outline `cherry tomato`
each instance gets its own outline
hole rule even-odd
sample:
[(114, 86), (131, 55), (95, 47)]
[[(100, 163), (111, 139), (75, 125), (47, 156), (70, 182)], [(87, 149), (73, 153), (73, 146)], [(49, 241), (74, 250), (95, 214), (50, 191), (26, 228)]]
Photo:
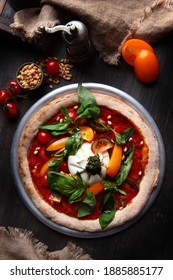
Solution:
[(16, 80), (13, 80), (9, 82), (8, 85), (8, 89), (12, 96), (20, 95), (22, 93), (22, 89), (19, 84)]
[(7, 102), (3, 107), (3, 109), (2, 109), (5, 115), (10, 118), (14, 118), (18, 113), (18, 108), (16, 104), (12, 102)]
[(69, 110), (68, 108), (68, 113), (71, 119), (74, 121), (77, 117), (78, 116), (77, 113), (76, 109), (72, 108), (70, 108)]
[(47, 145), (51, 139), (51, 135), (49, 131), (39, 130), (37, 136), (37, 137), (39, 141), (42, 145)]
[(57, 75), (59, 72), (59, 64), (57, 60), (55, 59), (51, 59), (47, 62), (46, 66), (47, 72), (49, 75)]
[(68, 162), (64, 160), (63, 160), (60, 165), (59, 167), (59, 171), (61, 171), (65, 173), (69, 173)]
[(146, 42), (140, 39), (130, 39), (126, 41), (125, 42), (122, 47), (121, 50), (122, 55), (125, 61), (132, 66), (134, 66), (134, 62), (136, 57), (142, 49), (144, 49), (148, 50), (152, 52), (154, 52), (153, 48)]
[(113, 147), (113, 143), (107, 138), (99, 138), (97, 139), (92, 143), (91, 148), (94, 154), (102, 153)]
[(146, 83), (150, 83), (154, 81), (158, 78), (159, 72), (159, 63), (157, 58), (154, 53), (148, 50), (141, 50), (139, 54), (137, 56), (134, 62), (134, 65), (135, 73), (138, 79), (142, 82)]
[(10, 99), (10, 95), (8, 91), (4, 89), (3, 89), (1, 90), (0, 91), (0, 103), (2, 106), (9, 97)]

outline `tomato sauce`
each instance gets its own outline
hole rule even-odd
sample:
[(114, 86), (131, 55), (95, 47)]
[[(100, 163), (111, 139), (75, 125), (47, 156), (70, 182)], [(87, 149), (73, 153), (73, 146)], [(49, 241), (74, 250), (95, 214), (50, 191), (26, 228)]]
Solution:
[[(136, 196), (138, 192), (137, 188), (145, 172), (145, 167), (141, 160), (142, 158), (142, 150), (146, 145), (142, 134), (138, 128), (128, 119), (123, 115), (116, 111), (103, 106), (99, 108), (101, 112), (100, 117), (106, 124), (111, 124), (111, 127), (118, 133), (123, 133), (127, 128), (132, 127), (134, 131), (131, 138), (123, 147), (123, 149), (128, 149), (133, 142), (134, 146), (134, 155), (133, 164), (130, 171), (128, 175), (129, 182), (125, 182), (119, 188), (127, 194), (125, 196), (118, 192), (115, 193), (116, 210), (120, 209), (124, 207), (129, 203), (131, 203), (132, 199)], [(44, 178), (41, 177), (40, 172), (43, 165), (53, 156), (45, 152), (46, 146), (41, 144), (36, 136), (34, 139), (28, 155), (28, 158), (30, 170), (35, 187), (42, 198), (50, 205), (59, 212), (63, 213), (72, 217), (77, 217), (78, 203), (69, 204), (68, 200), (65, 196), (61, 196), (61, 201), (57, 203), (57, 202), (52, 200), (53, 192), (50, 187), (46, 183), (46, 177)], [(96, 197), (97, 202), (93, 213), (86, 217), (81, 219), (97, 219), (100, 214), (100, 203), (102, 194), (99, 193)], [(94, 131), (96, 140), (98, 138), (105, 137), (109, 139), (115, 140), (115, 135), (111, 130), (104, 132)], [(59, 113), (50, 120), (49, 123), (55, 123), (61, 119), (63, 119), (63, 114)], [(68, 110), (75, 115), (77, 109), (69, 108)], [(56, 139), (52, 135), (51, 141)], [(133, 182), (133, 184), (129, 183), (130, 182)]]

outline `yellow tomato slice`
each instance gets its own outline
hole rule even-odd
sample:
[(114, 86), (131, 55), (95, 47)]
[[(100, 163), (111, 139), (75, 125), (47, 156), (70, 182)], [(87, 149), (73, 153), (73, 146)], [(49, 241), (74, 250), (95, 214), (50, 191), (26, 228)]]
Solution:
[(101, 191), (104, 189), (104, 185), (99, 181), (99, 182), (94, 183), (89, 186), (87, 190), (88, 192), (92, 192), (95, 196), (96, 195)]
[(64, 148), (65, 146), (66, 141), (70, 138), (69, 137), (65, 137), (61, 139), (59, 139), (51, 143), (46, 149), (46, 151), (54, 151)]
[(93, 140), (94, 136), (94, 132), (93, 132), (92, 128), (91, 128), (87, 126), (81, 126), (79, 127), (81, 131), (81, 135), (83, 139), (89, 142)]
[(114, 177), (117, 173), (121, 165), (122, 157), (122, 147), (116, 144), (115, 144), (113, 148), (113, 149), (109, 163), (109, 167), (108, 165), (106, 172), (110, 177)]
[(46, 174), (48, 170), (48, 166), (51, 161), (57, 158), (55, 157), (53, 157), (46, 162), (45, 163), (42, 167), (40, 171), (40, 173), (41, 177), (45, 175), (46, 175)]

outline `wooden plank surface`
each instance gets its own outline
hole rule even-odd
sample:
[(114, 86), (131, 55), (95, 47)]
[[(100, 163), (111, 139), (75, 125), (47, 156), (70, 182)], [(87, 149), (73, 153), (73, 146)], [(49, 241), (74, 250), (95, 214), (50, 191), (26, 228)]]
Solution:
[[(118, 67), (108, 65), (101, 60), (96, 52), (89, 63), (82, 66), (75, 66), (73, 70), (73, 79), (69, 82), (62, 80), (55, 88), (74, 83), (82, 82), (95, 82), (109, 85), (120, 89), (126, 92), (140, 102), (148, 111), (154, 119), (160, 130), (165, 145), (166, 155), (166, 169), (165, 176), (161, 190), (155, 202), (145, 215), (135, 224), (122, 232), (109, 236), (103, 238), (89, 239), (73, 237), (57, 232), (49, 228), (42, 223), (27, 209), (16, 190), (14, 182), (12, 178), (10, 165), (11, 161), (10, 154), (11, 145), (15, 131), (21, 119), (25, 113), (34, 103), (51, 90), (48, 85), (31, 94), (27, 98), (19, 100), (18, 103), (20, 113), (17, 119), (13, 120), (7, 119), (3, 114), (1, 109), (0, 114), (0, 211), (0, 226), (8, 226), (17, 227), (33, 231), (34, 237), (48, 245), (49, 251), (53, 251), (63, 248), (69, 240), (84, 248), (86, 252), (90, 254), (93, 259), (110, 259), (114, 260), (119, 259), (173, 259), (173, 220), (172, 216), (173, 210), (173, 189), (172, 182), (173, 166), (172, 162), (173, 156), (173, 83), (172, 72), (173, 53), (172, 49), (173, 43), (173, 35), (170, 36), (159, 42), (153, 46), (160, 63), (160, 75), (157, 82), (148, 85), (140, 83), (137, 79), (131, 66), (127, 65), (122, 59)], [(0, 63), (1, 67), (0, 76), (0, 88), (5, 88), (10, 80), (16, 78), (16, 70), (22, 64), (28, 61), (37, 61), (42, 55), (42, 53), (20, 39), (4, 32), (0, 32), (0, 39), (3, 44), (0, 44)], [(60, 36), (57, 37), (52, 47), (47, 54), (51, 56), (56, 56), (60, 59), (65, 57), (65, 47)]]

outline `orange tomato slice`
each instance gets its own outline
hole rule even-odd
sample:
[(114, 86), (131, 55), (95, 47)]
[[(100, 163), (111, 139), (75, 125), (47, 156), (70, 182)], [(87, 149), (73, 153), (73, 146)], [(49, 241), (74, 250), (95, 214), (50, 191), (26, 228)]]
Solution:
[(94, 136), (94, 131), (92, 130), (93, 129), (87, 126), (81, 126), (79, 127), (81, 131), (81, 135), (83, 139), (89, 142), (93, 140)]
[(46, 151), (54, 151), (64, 148), (65, 146), (66, 141), (70, 138), (69, 137), (65, 137), (60, 139), (59, 139), (51, 143), (46, 149)]
[(117, 173), (121, 165), (122, 157), (122, 147), (116, 144), (115, 144), (113, 148), (113, 149), (109, 163), (109, 167), (108, 165), (106, 172), (110, 177), (114, 177)]
[(40, 173), (41, 177), (45, 175), (46, 175), (46, 174), (48, 170), (48, 166), (51, 161), (57, 158), (55, 157), (53, 157), (46, 162), (45, 163), (42, 167), (40, 171)]
[(140, 52), (140, 51), (144, 49), (144, 50), (148, 50), (152, 52), (154, 52), (153, 48), (146, 42), (140, 39), (129, 39), (122, 45), (121, 52), (123, 57), (126, 62), (132, 66), (134, 66), (134, 63), (135, 59)]
[(134, 63), (134, 67), (135, 73), (137, 77), (141, 82), (148, 83), (154, 82), (158, 77), (160, 69), (158, 60), (154, 53), (150, 51), (146, 50), (141, 50), (137, 57), (136, 58)]
[(96, 195), (104, 189), (104, 185), (99, 181), (99, 182), (94, 183), (89, 186), (87, 190), (88, 192), (92, 192), (95, 196)]

